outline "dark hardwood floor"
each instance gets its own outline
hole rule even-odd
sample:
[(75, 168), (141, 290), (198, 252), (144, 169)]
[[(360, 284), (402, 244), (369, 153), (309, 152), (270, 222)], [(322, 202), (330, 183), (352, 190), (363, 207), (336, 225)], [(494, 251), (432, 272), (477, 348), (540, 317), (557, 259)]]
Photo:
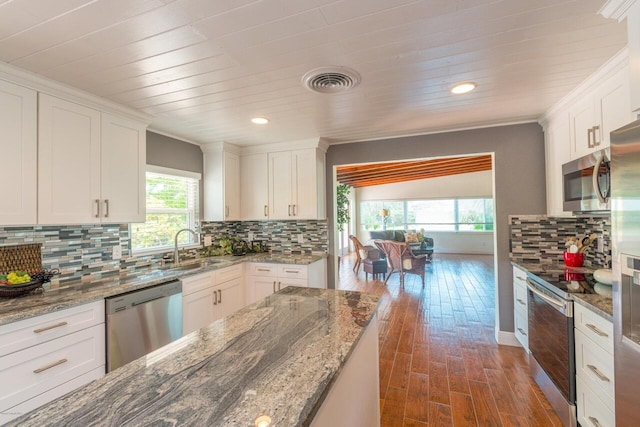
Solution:
[(424, 288), (418, 276), (407, 274), (404, 288), (400, 287), (397, 273), (393, 275), (385, 287), (381, 280), (366, 279), (361, 267), (358, 276), (353, 272), (354, 256), (342, 257), (339, 288), (370, 292), (383, 295), (379, 307), (379, 328), (381, 423), (383, 427), (396, 426), (561, 426), (560, 421), (529, 374), (528, 358), (522, 347), (498, 346), (494, 338), (495, 309), (493, 257), (482, 255), (454, 255), (436, 254), (432, 264), (427, 264)]

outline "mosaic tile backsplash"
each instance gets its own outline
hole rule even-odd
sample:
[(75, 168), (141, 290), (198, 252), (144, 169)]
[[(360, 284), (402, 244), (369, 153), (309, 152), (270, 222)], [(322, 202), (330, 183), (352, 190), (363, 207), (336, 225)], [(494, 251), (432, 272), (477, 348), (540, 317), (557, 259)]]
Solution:
[(609, 217), (552, 217), (536, 215), (515, 215), (509, 217), (511, 233), (510, 238), (510, 259), (516, 262), (531, 263), (548, 263), (563, 262), (563, 254), (565, 250), (565, 242), (568, 237), (596, 234), (603, 239), (603, 248), (602, 252), (597, 251), (597, 240), (585, 251), (585, 266), (611, 268), (611, 223)]
[[(128, 224), (104, 224), (100, 225), (2, 227), (0, 227), (0, 246), (12, 247), (16, 245), (33, 244), (41, 244), (42, 267), (48, 269), (58, 268), (61, 272), (52, 282), (52, 287), (85, 277), (100, 276), (123, 273), (146, 267), (158, 262), (169, 252), (140, 256), (131, 256), (130, 236)], [(328, 229), (326, 221), (307, 220), (309, 221), (269, 221), (201, 222), (201, 234), (211, 234), (214, 240), (225, 235), (233, 235), (247, 241), (249, 231), (254, 232), (254, 240), (266, 240), (270, 252), (282, 254), (319, 254), (326, 253), (328, 248)], [(112, 249), (118, 244), (122, 249), (122, 260), (112, 260)], [(199, 254), (197, 249), (182, 252), (183, 258), (194, 258)], [(302, 235), (303, 243), (298, 243), (298, 235)]]

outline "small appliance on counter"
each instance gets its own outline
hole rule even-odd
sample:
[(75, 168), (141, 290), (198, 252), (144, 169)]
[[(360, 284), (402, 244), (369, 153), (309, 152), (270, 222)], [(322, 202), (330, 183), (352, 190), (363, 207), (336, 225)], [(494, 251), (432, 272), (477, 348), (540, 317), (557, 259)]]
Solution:
[(235, 243), (234, 243), (232, 247), (232, 255), (237, 256), (247, 255), (246, 254), (248, 250), (248, 246), (246, 242), (244, 241), (240, 241)]

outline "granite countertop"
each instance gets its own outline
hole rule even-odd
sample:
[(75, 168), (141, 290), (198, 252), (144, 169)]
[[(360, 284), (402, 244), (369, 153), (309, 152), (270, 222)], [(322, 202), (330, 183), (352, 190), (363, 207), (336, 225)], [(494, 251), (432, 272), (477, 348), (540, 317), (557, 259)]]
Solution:
[(365, 293), (307, 288), (288, 287), (266, 298), (116, 370), (89, 384), (9, 423), (10, 426), (32, 426), (53, 425), (78, 426), (167, 425), (222, 426), (253, 426), (257, 417), (268, 415), (274, 426), (308, 426), (321, 405), (329, 389), (376, 310), (380, 297)]
[[(606, 295), (594, 294), (575, 293), (570, 296), (576, 303), (587, 308), (602, 317), (612, 322), (613, 320), (613, 305), (611, 296)], [(566, 267), (562, 262), (554, 263), (518, 263), (512, 261), (512, 265), (520, 268), (532, 274), (557, 273), (561, 273), (567, 270), (571, 272), (580, 273), (593, 273), (594, 269), (587, 267)]]
[(204, 272), (228, 267), (245, 262), (259, 262), (307, 265), (324, 258), (326, 255), (282, 255), (267, 253), (253, 254), (239, 257), (231, 256), (214, 257), (182, 262), (180, 266), (198, 264), (197, 268), (186, 270), (176, 270), (169, 268), (150, 268), (135, 274), (121, 275), (115, 274), (97, 279), (72, 282), (59, 289), (48, 289), (40, 294), (33, 294), (16, 298), (0, 298), (0, 326), (8, 323), (103, 299), (112, 296), (152, 286), (183, 277)]

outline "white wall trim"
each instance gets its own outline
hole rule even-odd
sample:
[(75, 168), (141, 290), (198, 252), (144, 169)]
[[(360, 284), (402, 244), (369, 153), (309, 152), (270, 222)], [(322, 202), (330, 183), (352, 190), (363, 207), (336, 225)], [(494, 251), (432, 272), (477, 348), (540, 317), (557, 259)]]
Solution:
[(597, 13), (601, 15), (606, 18), (619, 20), (619, 22), (625, 19), (628, 11), (635, 2), (637, 0), (608, 0)]
[(57, 97), (102, 111), (122, 116), (123, 115), (136, 121), (143, 122), (146, 126), (152, 121), (153, 116), (138, 110), (133, 109), (68, 85), (63, 83), (52, 80), (31, 72), (0, 61), (0, 79), (4, 80), (36, 90), (36, 91)]
[(202, 144), (196, 141), (190, 140), (180, 136), (170, 133), (162, 131), (159, 130), (151, 126), (146, 129), (150, 132), (164, 136), (194, 145), (201, 146)]
[(523, 347), (517, 339), (514, 332), (500, 331), (497, 327), (495, 335), (496, 340), (499, 345), (505, 345), (517, 347)]

